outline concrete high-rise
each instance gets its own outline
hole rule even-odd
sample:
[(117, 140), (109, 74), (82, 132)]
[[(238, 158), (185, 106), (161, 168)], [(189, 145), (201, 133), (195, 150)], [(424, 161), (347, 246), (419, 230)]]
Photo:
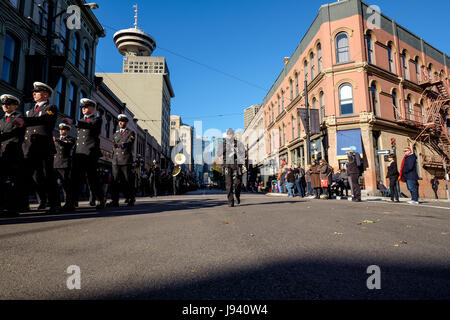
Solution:
[(170, 74), (166, 61), (164, 57), (150, 57), (156, 47), (156, 43), (154, 39), (143, 31), (138, 28), (137, 23), (137, 8), (136, 10), (135, 23), (133, 28), (121, 30), (115, 33), (113, 37), (116, 46), (121, 55), (123, 55), (123, 66), (122, 73), (99, 73), (98, 76), (103, 77), (104, 81), (108, 86), (122, 101), (126, 102), (128, 108), (135, 114), (136, 118), (140, 120), (140, 126), (148, 131), (157, 141), (161, 146), (163, 155), (167, 160), (170, 156), (170, 120), (171, 100), (174, 96), (174, 92), (170, 80)]
[(253, 105), (245, 109), (244, 110), (244, 130), (247, 129), (247, 128), (251, 121), (255, 116), (258, 112), (260, 108), (260, 105)]

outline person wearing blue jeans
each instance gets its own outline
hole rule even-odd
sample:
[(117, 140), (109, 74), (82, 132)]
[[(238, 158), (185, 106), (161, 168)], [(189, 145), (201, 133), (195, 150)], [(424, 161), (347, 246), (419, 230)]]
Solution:
[(418, 183), (419, 177), (417, 173), (416, 164), (417, 158), (410, 147), (406, 147), (404, 150), (405, 156), (402, 163), (400, 175), (402, 181), (406, 182), (408, 190), (411, 192), (411, 201), (408, 202), (411, 204), (419, 204), (418, 199)]
[(290, 167), (289, 170), (286, 175), (286, 180), (288, 195), (288, 197), (294, 197), (294, 186), (295, 180), (294, 169), (293, 171)]
[(304, 178), (305, 174), (303, 168), (301, 168), (300, 164), (298, 164), (296, 169), (294, 169), (295, 180), (295, 184), (298, 191), (298, 196), (303, 197), (305, 196), (305, 191), (301, 182), (302, 182), (301, 179)]

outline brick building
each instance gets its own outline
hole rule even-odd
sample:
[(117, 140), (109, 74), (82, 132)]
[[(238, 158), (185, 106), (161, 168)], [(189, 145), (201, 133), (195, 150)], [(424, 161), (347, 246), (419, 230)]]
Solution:
[[(405, 120), (414, 123), (423, 123), (428, 106), (422, 96), (424, 80), (439, 79), (448, 83), (450, 57), (381, 13), (380, 28), (368, 28), (368, 21), (373, 13), (367, 4), (359, 0), (346, 0), (321, 6), (318, 14), (289, 60), (285, 59), (284, 68), (262, 102), (267, 143), (268, 162), (279, 164), (280, 158), (287, 158), (289, 164), (299, 163), (306, 164), (306, 135), (298, 110), (305, 107), (305, 79), (307, 83), (307, 99), (311, 112), (311, 126), (318, 129), (311, 137), (311, 157), (318, 159), (325, 158), (335, 170), (346, 162), (344, 147), (355, 146), (367, 165), (361, 183), (368, 194), (377, 194), (377, 184), (380, 180), (387, 186), (385, 177), (387, 165), (383, 157), (376, 154), (376, 150), (391, 150), (391, 139), (395, 138), (399, 168), (403, 155), (403, 148), (418, 135), (418, 128), (405, 125)], [(443, 179), (443, 166), (426, 160), (436, 155), (425, 144), (417, 143), (414, 150), (418, 158), (419, 190), (421, 197), (433, 197), (429, 180), (435, 175)], [(441, 180), (439, 193), (442, 198), (445, 194), (445, 181)], [(408, 195), (405, 184), (401, 183), (401, 191)]]

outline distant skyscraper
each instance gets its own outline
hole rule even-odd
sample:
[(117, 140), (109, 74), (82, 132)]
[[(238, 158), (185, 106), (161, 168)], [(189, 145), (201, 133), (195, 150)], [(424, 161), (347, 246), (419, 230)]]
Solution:
[(260, 107), (259, 103), (258, 105), (253, 105), (245, 109), (244, 110), (244, 130), (247, 129), (247, 128), (254, 116), (258, 113)]

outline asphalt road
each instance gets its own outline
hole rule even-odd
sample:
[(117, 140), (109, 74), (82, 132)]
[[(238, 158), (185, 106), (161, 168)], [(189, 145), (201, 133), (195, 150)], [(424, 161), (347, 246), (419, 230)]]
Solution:
[[(450, 299), (450, 204), (443, 202), (426, 203), (419, 206), (372, 201), (357, 203), (341, 200), (315, 200), (244, 194), (240, 207), (230, 208), (226, 205), (224, 194), (197, 194), (182, 196), (138, 199), (136, 206), (132, 208), (123, 207), (95, 212), (84, 206), (78, 213), (51, 216), (33, 215), (0, 219), (0, 299), (275, 299)], [(68, 266), (77, 265), (81, 273), (81, 289), (69, 290), (67, 286)], [(367, 279), (372, 275), (366, 272), (371, 264), (379, 267), (381, 289), (368, 290)]]

